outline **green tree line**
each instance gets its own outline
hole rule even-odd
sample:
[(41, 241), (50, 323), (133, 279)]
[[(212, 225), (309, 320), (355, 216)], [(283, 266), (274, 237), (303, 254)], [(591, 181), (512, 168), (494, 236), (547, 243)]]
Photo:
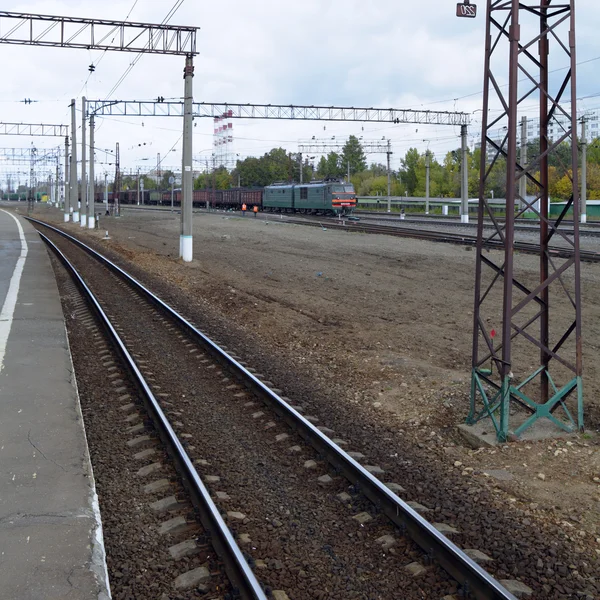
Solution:
[[(350, 136), (340, 153), (332, 152), (312, 163), (307, 156), (297, 153), (291, 153), (282, 148), (274, 148), (260, 157), (250, 157), (238, 161), (232, 172), (221, 166), (208, 173), (201, 174), (194, 179), (194, 189), (228, 189), (234, 187), (261, 187), (278, 182), (308, 182), (328, 177), (345, 178), (349, 176), (359, 196), (387, 195), (388, 176), (386, 166), (378, 162), (367, 164), (366, 156), (357, 136)], [(439, 157), (433, 152), (429, 152), (430, 172), (430, 197), (435, 198), (461, 197), (461, 151), (459, 147)], [(427, 154), (411, 147), (400, 161), (400, 168), (390, 173), (391, 195), (396, 196), (425, 197)], [(564, 166), (570, 163), (570, 143), (564, 142), (549, 157), (549, 190), (551, 198), (555, 200), (567, 199), (571, 193), (571, 172)], [(588, 144), (587, 167), (587, 190), (589, 199), (600, 199), (600, 137)], [(500, 198), (506, 196), (506, 161), (502, 157), (493, 164), (487, 182), (486, 195)], [(481, 150), (476, 149), (467, 153), (469, 197), (478, 197), (479, 190)], [(533, 140), (528, 145), (528, 157), (531, 162), (539, 156), (539, 140)], [(137, 189), (137, 176), (123, 177), (123, 189)], [(157, 189), (156, 178), (143, 176), (145, 190)], [(168, 180), (172, 173), (168, 171), (163, 173), (159, 185), (160, 189), (169, 189)], [(528, 186), (528, 193), (535, 193), (533, 186)]]

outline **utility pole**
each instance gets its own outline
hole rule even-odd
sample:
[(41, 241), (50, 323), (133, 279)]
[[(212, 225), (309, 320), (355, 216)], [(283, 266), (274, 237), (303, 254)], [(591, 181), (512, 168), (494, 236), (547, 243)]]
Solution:
[(57, 153), (56, 162), (56, 172), (55, 176), (54, 195), (54, 203), (56, 207), (60, 206), (59, 186), (60, 168), (60, 157)]
[(349, 184), (350, 182), (350, 162), (348, 159), (347, 164), (347, 180)]
[(105, 210), (107, 216), (109, 214), (108, 201), (108, 184), (107, 177), (108, 179), (108, 175), (105, 171), (104, 178), (105, 178), (104, 185), (104, 198)]
[(35, 163), (36, 149), (32, 146), (30, 153), (30, 181), (28, 199), (28, 212), (33, 211), (33, 206), (35, 202), (36, 187), (35, 178)]
[(425, 214), (428, 215), (429, 213), (430, 188), (430, 153), (428, 149), (425, 156), (426, 166), (426, 199)]
[(95, 123), (95, 118), (93, 114), (90, 117), (90, 122), (89, 126), (90, 130), (89, 167), (89, 183), (88, 206), (88, 229), (95, 229), (95, 147), (95, 141), (94, 137)]
[(71, 108), (71, 156), (69, 193), (70, 199), (70, 210), (72, 214), (73, 222), (79, 222), (78, 190), (77, 165), (77, 155), (76, 132), (77, 127), (76, 120), (76, 102), (73, 98), (70, 106)]
[(86, 147), (86, 101), (85, 97), (82, 97), (82, 135), (81, 139), (82, 157), (81, 199), (81, 221), (80, 223), (81, 227), (85, 228), (87, 223), (87, 170)]
[[(523, 168), (528, 163), (527, 154), (527, 145), (528, 141), (527, 136), (527, 117), (523, 115), (521, 122), (521, 136), (520, 159), (520, 164)], [(525, 209), (526, 199), (527, 179), (524, 173), (519, 180), (519, 189), (520, 205), (521, 209)]]
[(184, 262), (191, 262), (193, 258), (193, 214), (192, 210), (193, 206), (192, 198), (193, 180), (192, 164), (193, 142), (192, 132), (193, 128), (193, 78), (194, 72), (193, 57), (190, 53), (186, 58), (184, 73), (184, 116), (182, 164), (181, 221), (180, 255)]
[(119, 144), (117, 141), (116, 145), (115, 158), (115, 176), (113, 196), (113, 213), (115, 217), (120, 216), (120, 198), (121, 182), (120, 161), (120, 157)]
[(301, 185), (303, 182), (303, 168), (302, 157), (302, 153), (299, 153), (299, 161), (300, 175), (300, 179), (299, 180)]
[(69, 191), (70, 186), (69, 179), (69, 138), (67, 135), (65, 138), (65, 154), (64, 158), (65, 162), (64, 167), (64, 203), (63, 207), (64, 213), (64, 222), (68, 222), (70, 217), (70, 195)]
[(137, 178), (137, 204), (139, 207), (140, 203), (140, 170), (138, 167)]
[(160, 153), (157, 153), (157, 160), (156, 175), (157, 179), (156, 184), (156, 190), (159, 191), (160, 185), (160, 164), (161, 162)]
[(583, 224), (587, 223), (587, 212), (586, 208), (587, 196), (587, 131), (586, 133), (587, 125), (587, 120), (585, 116), (583, 116), (581, 122), (581, 178), (581, 223)]
[(387, 157), (387, 212), (391, 214), (391, 153), (392, 155), (390, 143), (391, 142), (388, 138), (387, 143), (387, 153), (386, 151)]
[(461, 125), (461, 147), (462, 151), (461, 172), (461, 223), (469, 223), (468, 189), (468, 163), (467, 140), (467, 125)]

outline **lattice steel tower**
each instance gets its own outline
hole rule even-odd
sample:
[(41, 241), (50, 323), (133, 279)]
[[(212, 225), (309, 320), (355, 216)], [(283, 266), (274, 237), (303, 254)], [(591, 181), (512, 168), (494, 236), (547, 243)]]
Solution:
[[(578, 158), (576, 118), (576, 70), (574, 0), (558, 2), (551, 0), (487, 0), (487, 13), (478, 234), (472, 365), (471, 408), (467, 422), (472, 424), (484, 418), (491, 418), (498, 440), (519, 436), (541, 418), (550, 419), (560, 430), (583, 430), (583, 413), (579, 225)], [(572, 194), (559, 216), (549, 217), (549, 159), (565, 141), (571, 145), (569, 164), (563, 166), (572, 180)], [(523, 165), (517, 150), (518, 110), (533, 103), (539, 106), (540, 131), (539, 150)], [(537, 261), (515, 252), (515, 220), (527, 210), (539, 219), (539, 257)], [(495, 164), (506, 162), (506, 220), (502, 222), (494, 215), (487, 201), (488, 180)], [(563, 134), (553, 141), (548, 136), (549, 124), (563, 120)], [(506, 130), (505, 139), (499, 143), (493, 139), (492, 130), (504, 126)], [(527, 179), (528, 199), (519, 195), (519, 180)], [(501, 251), (489, 249), (490, 242), (501, 243)], [(565, 218), (570, 210), (573, 220), (565, 225)]]

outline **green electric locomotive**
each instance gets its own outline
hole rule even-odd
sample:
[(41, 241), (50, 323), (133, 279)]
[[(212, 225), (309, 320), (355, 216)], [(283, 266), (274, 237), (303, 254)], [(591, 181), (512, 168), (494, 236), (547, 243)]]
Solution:
[(271, 185), (264, 188), (263, 199), (263, 210), (273, 212), (292, 212), (308, 214), (341, 215), (350, 215), (356, 206), (356, 195), (352, 184), (334, 180), (326, 180), (324, 181), (315, 181), (304, 184), (294, 184), (284, 183)]

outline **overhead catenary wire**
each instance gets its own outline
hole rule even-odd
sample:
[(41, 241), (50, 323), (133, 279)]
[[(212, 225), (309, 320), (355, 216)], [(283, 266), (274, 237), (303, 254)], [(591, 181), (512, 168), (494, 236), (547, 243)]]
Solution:
[[(105, 100), (107, 100), (113, 95), (136, 65), (145, 53), (141, 53), (137, 54), (123, 74), (107, 95), (106, 94)], [(172, 18), (186, 0), (177, 0), (161, 23), (161, 25), (165, 25)], [(152, 40), (151, 38), (146, 45), (146, 47), (150, 47)]]

